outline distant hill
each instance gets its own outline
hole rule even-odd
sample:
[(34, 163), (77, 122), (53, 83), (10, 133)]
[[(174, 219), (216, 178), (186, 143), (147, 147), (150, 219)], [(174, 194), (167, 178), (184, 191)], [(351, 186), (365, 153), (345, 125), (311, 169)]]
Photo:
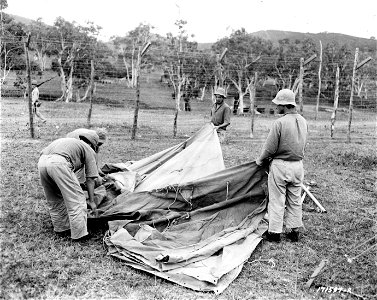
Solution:
[(293, 41), (296, 40), (303, 40), (309, 38), (311, 38), (318, 43), (322, 41), (323, 46), (333, 41), (337, 41), (340, 45), (347, 44), (352, 47), (361, 47), (359, 48), (367, 47), (376, 50), (377, 43), (376, 39), (369, 39), (352, 36), (343, 34), (335, 33), (323, 32), (315, 34), (313, 33), (307, 33), (286, 31), (272, 30), (268, 30), (264, 31), (260, 31), (252, 33), (252, 35), (268, 40), (272, 41), (274, 45), (278, 45), (278, 41), (287, 38)]
[[(313, 39), (317, 44), (320, 40), (324, 46), (325, 45), (333, 41), (337, 41), (340, 45), (347, 44), (353, 48), (357, 47), (362, 48), (366, 47), (370, 49), (374, 49), (376, 52), (377, 44), (377, 40), (373, 38), (369, 39), (342, 34), (325, 32), (314, 34), (316, 33), (307, 33), (286, 31), (274, 30), (267, 30), (265, 31), (258, 31), (250, 34), (264, 39), (269, 40), (276, 46), (278, 45), (278, 41), (286, 38), (293, 41), (298, 40), (303, 40), (309, 38)], [(210, 49), (213, 43), (198, 43), (198, 50), (205, 50)]]
[(27, 18), (16, 15), (10, 14), (6, 14), (13, 18), (16, 22), (22, 23), (26, 25), (30, 25), (34, 20)]
[[(374, 49), (375, 52), (377, 47), (377, 42), (376, 37), (370, 39), (352, 36), (343, 34), (326, 32), (316, 33), (307, 33), (287, 31), (275, 30), (267, 30), (263, 31), (258, 31), (250, 34), (268, 40), (272, 41), (275, 46), (278, 45), (278, 41), (287, 38), (293, 41), (298, 40), (303, 40), (308, 38), (312, 38), (317, 44), (321, 39), (323, 46), (333, 41), (337, 41), (340, 45), (347, 44), (352, 48), (358, 47), (362, 50), (364, 48)], [(20, 22), (27, 25), (31, 24), (33, 20), (16, 15), (7, 14), (15, 19), (15, 21)], [(214, 43), (198, 43), (198, 50), (209, 50)]]
[(210, 47), (214, 44), (212, 43), (198, 43), (198, 50), (208, 50), (212, 48)]

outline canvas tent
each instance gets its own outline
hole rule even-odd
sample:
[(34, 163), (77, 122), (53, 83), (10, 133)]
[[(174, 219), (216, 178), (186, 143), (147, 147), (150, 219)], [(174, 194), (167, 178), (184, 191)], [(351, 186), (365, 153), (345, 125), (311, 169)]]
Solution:
[[(220, 294), (239, 274), (244, 264), (260, 241), (262, 233), (267, 230), (267, 223), (263, 220), (266, 210), (267, 170), (252, 162), (226, 169), (224, 165), (221, 149), (216, 132), (209, 123), (187, 140), (175, 146), (134, 163), (107, 164), (103, 169), (113, 181), (99, 192), (103, 196), (99, 203), (100, 218), (109, 220), (109, 235), (105, 238), (108, 249), (108, 254), (121, 259), (129, 266), (149, 273), (198, 291), (212, 291)], [(117, 184), (121, 186), (122, 194), (116, 195), (113, 188)]]

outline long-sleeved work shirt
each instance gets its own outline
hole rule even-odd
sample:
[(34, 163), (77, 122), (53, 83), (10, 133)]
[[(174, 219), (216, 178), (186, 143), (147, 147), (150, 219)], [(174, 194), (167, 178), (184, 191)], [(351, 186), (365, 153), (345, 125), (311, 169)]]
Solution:
[(307, 142), (308, 128), (306, 120), (298, 113), (288, 113), (274, 122), (263, 147), (261, 154), (256, 162), (261, 162), (267, 159), (281, 159), (289, 161), (298, 161), (303, 159), (305, 148)]

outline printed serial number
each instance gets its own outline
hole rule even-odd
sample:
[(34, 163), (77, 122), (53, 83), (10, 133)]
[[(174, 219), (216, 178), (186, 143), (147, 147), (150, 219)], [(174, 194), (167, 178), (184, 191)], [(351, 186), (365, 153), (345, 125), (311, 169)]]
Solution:
[(350, 288), (344, 289), (346, 288), (341, 287), (323, 286), (319, 286), (317, 290), (317, 292), (326, 293), (348, 293), (352, 294), (352, 289)]

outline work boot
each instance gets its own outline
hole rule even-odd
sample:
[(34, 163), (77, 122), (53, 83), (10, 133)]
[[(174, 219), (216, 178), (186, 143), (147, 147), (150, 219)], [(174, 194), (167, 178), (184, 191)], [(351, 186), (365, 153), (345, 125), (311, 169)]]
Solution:
[(93, 235), (89, 233), (89, 234), (86, 235), (77, 239), (72, 239), (72, 241), (77, 242), (86, 242), (92, 239), (93, 237)]
[(71, 233), (70, 229), (60, 232), (55, 232), (56, 235), (60, 237), (68, 237), (72, 234)]
[(273, 242), (280, 243), (281, 240), (280, 233), (278, 233), (266, 232), (263, 236), (264, 239), (270, 242)]
[(299, 232), (297, 228), (292, 228), (292, 230), (286, 235), (288, 239), (292, 242), (298, 242), (299, 238)]

